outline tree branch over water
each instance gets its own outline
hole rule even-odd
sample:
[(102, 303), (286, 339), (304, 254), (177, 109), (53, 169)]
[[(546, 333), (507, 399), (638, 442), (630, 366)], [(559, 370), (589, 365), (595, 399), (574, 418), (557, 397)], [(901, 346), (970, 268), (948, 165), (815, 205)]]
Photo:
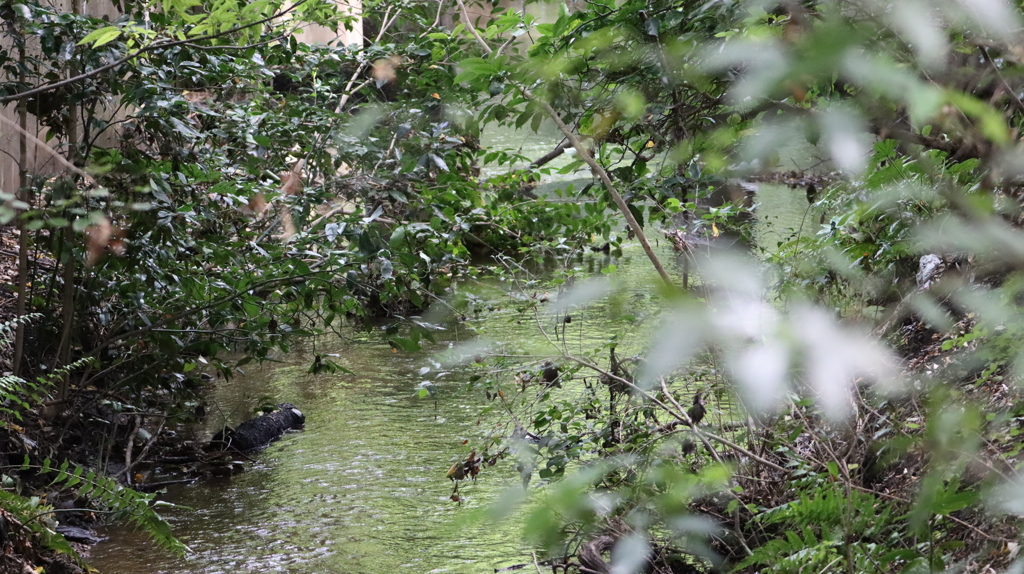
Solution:
[[(642, 227), (633, 215), (624, 199), (615, 187), (607, 171), (594, 160), (589, 151), (582, 143), (577, 135), (565, 124), (551, 105), (538, 97), (524, 85), (521, 89), (524, 97), (542, 107), (575, 150), (581, 160), (588, 164), (592, 171), (602, 182), (631, 229), (641, 244), (646, 254), (666, 285), (673, 287), (674, 283), (662, 265), (647, 239)], [(480, 35), (470, 21), (468, 11), (462, 0), (456, 0), (466, 20), (467, 26), (486, 54), (490, 55), (495, 52)]]

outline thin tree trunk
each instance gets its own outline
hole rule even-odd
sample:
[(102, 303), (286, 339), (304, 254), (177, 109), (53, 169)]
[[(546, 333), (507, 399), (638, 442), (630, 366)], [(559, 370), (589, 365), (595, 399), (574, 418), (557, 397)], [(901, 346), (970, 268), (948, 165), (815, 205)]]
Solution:
[[(62, 331), (57, 358), (57, 366), (62, 367), (68, 365), (70, 361), (71, 336), (74, 319), (75, 297), (75, 283), (76, 263), (75, 252), (71, 245), (74, 238), (74, 233), (70, 223), (64, 231), (64, 240), (68, 248), (64, 264), (62, 307)], [(57, 400), (63, 400), (67, 399), (69, 373), (65, 373), (61, 380)]]
[[(64, 367), (70, 363), (71, 334), (74, 322), (75, 297), (76, 259), (73, 244), (75, 237), (73, 226), (73, 215), (66, 213), (69, 225), (63, 230), (64, 244), (67, 248), (64, 263), (62, 305), (62, 331), (56, 359), (56, 367)], [(79, 106), (73, 105), (69, 107), (69, 117), (66, 128), (68, 148), (68, 161), (75, 166), (80, 166), (79, 150), (80, 140)], [(65, 373), (61, 380), (57, 399), (63, 401), (68, 395), (70, 373)], [(73, 0), (73, 10), (76, 15), (83, 15), (85, 8), (84, 0)], [(66, 184), (73, 189), (76, 185), (74, 174), (68, 174)], [(78, 72), (77, 66), (72, 64), (69, 70), (69, 76), (74, 77)]]
[[(544, 109), (571, 145), (576, 149), (578, 157), (589, 165), (592, 171), (603, 183), (606, 191), (610, 195), (644, 250), (655, 269), (668, 287), (674, 287), (673, 281), (664, 268), (647, 239), (643, 229), (633, 215), (624, 199), (615, 187), (606, 170), (593, 159), (586, 147), (582, 145), (579, 137), (566, 125), (558, 114), (549, 103), (537, 97), (526, 87), (522, 85), (521, 89), (524, 96)], [(456, 0), (468, 28), (486, 54), (490, 55), (495, 52), (480, 35), (472, 21), (463, 0)]]
[[(19, 172), (19, 188), (18, 195), (21, 200), (30, 206), (32, 200), (29, 190), (28, 166), (27, 109), (28, 99), (22, 98), (17, 105), (20, 131), (18, 164)], [(23, 217), (18, 217), (19, 243), (18, 272), (18, 294), (15, 311), (15, 317), (22, 317), (26, 314), (28, 289), (28, 275), (29, 271), (28, 258), (29, 243), (28, 238), (28, 230)], [(24, 322), (19, 322), (16, 329), (14, 346), (13, 371), (15, 376), (21, 376), (24, 351), (25, 327)], [(24, 38), (20, 38), (18, 55), (19, 59), (19, 82), (23, 84), (26, 80), (25, 73), (26, 60)]]
[(522, 91), (523, 95), (543, 108), (559, 129), (576, 150), (579, 158), (588, 164), (594, 174), (598, 176), (604, 185), (605, 189), (611, 197), (641, 245), (655, 269), (668, 287), (674, 287), (673, 281), (664, 268), (651, 246), (642, 228), (633, 215), (621, 194), (616, 189), (607, 172), (591, 156), (588, 150), (581, 142), (579, 138), (563, 121), (551, 105), (542, 99), (538, 98), (528, 89), (524, 87)]

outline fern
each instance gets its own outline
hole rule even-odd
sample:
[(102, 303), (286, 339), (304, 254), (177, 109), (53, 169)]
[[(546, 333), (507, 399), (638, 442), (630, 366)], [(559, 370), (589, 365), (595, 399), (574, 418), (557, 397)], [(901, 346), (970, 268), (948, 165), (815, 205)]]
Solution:
[[(21, 411), (29, 409), (32, 404), (37, 404), (42, 401), (46, 393), (42, 390), (52, 385), (53, 375), (47, 378), (40, 378), (38, 383), (33, 383), (14, 375), (8, 375), (0, 376), (0, 413), (7, 413), (22, 421)], [(8, 321), (0, 322), (0, 349), (11, 344), (11, 336), (19, 325), (27, 325), (33, 320), (43, 316), (38, 313), (32, 313), (21, 316), (17, 316)], [(6, 426), (6, 421), (0, 420), (0, 426)], [(12, 409), (7, 404), (17, 407)]]
[(0, 322), (0, 346), (10, 344), (10, 334), (14, 332), (19, 325), (26, 325), (30, 323), (34, 320), (42, 317), (42, 313), (31, 313), (24, 315), (15, 317), (8, 321)]
[[(65, 461), (55, 467), (50, 459), (44, 460), (41, 466), (32, 464), (27, 454), (22, 465), (6, 468), (22, 472), (33, 471), (42, 476), (54, 474), (48, 489), (73, 491), (76, 497), (86, 497), (115, 519), (126, 520), (143, 529), (160, 546), (177, 553), (183, 553), (189, 549), (174, 537), (170, 525), (155, 511), (154, 507), (165, 503), (154, 501), (156, 494), (145, 494), (122, 486), (113, 479)], [(25, 497), (18, 492), (0, 488), (0, 506), (9, 512), (19, 527), (34, 533), (44, 545), (56, 551), (78, 557), (64, 537), (54, 531), (56, 525), (52, 508), (42, 503), (39, 497)], [(21, 412), (43, 402), (59, 381), (70, 372), (90, 364), (91, 359), (83, 358), (30, 381), (11, 375), (0, 377), (0, 415), (7, 414), (21, 420)], [(0, 348), (10, 344), (9, 335), (21, 324), (25, 324), (41, 315), (31, 314), (0, 323)], [(0, 418), (0, 427), (7, 427), (7, 422)]]
[(14, 527), (24, 529), (36, 535), (41, 542), (47, 547), (62, 553), (78, 557), (65, 538), (52, 530), (55, 526), (48, 511), (52, 509), (41, 502), (39, 497), (26, 497), (0, 489), (0, 506), (9, 513), (8, 521), (13, 516)]
[[(39, 377), (34, 381), (29, 381), (13, 375), (0, 376), (0, 413), (6, 413), (12, 415), (20, 421), (22, 418), (21, 411), (30, 409), (34, 405), (42, 403), (63, 377), (70, 372), (86, 366), (92, 363), (92, 358), (82, 358), (47, 374)], [(3, 405), (8, 402), (18, 408), (11, 408)], [(0, 426), (5, 426), (6, 422), (0, 421)]]
[[(154, 501), (156, 494), (146, 494), (122, 486), (114, 479), (65, 461), (55, 467), (50, 459), (45, 459), (41, 465), (33, 465), (26, 454), (23, 464), (17, 470), (24, 471), (32, 470), (41, 475), (56, 474), (47, 487), (59, 491), (69, 490), (74, 492), (76, 497), (86, 497), (115, 520), (125, 520), (143, 529), (159, 546), (176, 553), (184, 553), (189, 549), (174, 537), (170, 525), (153, 508), (158, 505), (171, 505)], [(50, 513), (36, 503), (37, 498), (28, 498), (0, 490), (7, 509), (33, 531), (40, 535), (46, 545), (63, 553), (71, 549), (62, 543), (63, 537), (58, 541), (52, 538), (48, 523)], [(32, 512), (17, 512), (21, 508)]]
[(736, 566), (738, 570), (755, 565), (765, 566), (763, 571), (782, 573), (806, 571), (841, 570), (845, 561), (851, 558), (859, 571), (870, 571), (880, 558), (878, 545), (871, 542), (891, 527), (892, 509), (873, 495), (858, 491), (842, 492), (836, 483), (812, 487), (811, 492), (802, 492), (797, 499), (763, 512), (754, 519), (764, 526), (774, 526), (782, 531), (782, 535), (754, 549), (752, 554)]

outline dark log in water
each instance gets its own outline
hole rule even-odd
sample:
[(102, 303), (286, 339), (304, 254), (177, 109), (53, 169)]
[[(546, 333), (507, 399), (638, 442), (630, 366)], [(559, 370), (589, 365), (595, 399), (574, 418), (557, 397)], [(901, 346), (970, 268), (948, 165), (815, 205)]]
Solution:
[(281, 436), (288, 430), (300, 428), (304, 425), (305, 417), (295, 406), (289, 403), (278, 404), (278, 410), (251, 419), (242, 423), (235, 429), (226, 427), (214, 436), (210, 444), (211, 448), (224, 450), (231, 449), (241, 452), (250, 452), (264, 447)]

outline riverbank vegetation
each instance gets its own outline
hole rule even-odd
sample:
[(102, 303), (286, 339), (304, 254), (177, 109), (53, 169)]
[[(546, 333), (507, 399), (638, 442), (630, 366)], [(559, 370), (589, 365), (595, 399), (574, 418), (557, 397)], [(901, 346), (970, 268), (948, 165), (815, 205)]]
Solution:
[[(557, 15), (540, 21), (528, 2), (475, 18), (479, 7), (462, 2), (366, 3), (363, 45), (305, 45), (292, 37), (302, 25), (351, 26), (354, 21), (327, 2), (122, 2), (123, 17), (105, 20), (35, 2), (0, 3), (0, 102), (17, 110), (1, 131), (21, 140), (17, 191), (3, 194), (4, 252), (17, 253), (3, 310), (2, 497), (1, 541), (27, 556), (36, 544), (73, 554), (53, 532), (64, 511), (128, 516), (180, 551), (147, 496), (131, 490), (134, 467), (168, 442), (168, 430), (202, 416), (204, 387), (287, 350), (292, 341), (354, 324), (380, 330), (397, 353), (423, 350), (437, 327), (423, 313), (444, 311), (456, 320), (487, 305), (458, 286), (483, 275), (516, 273), (488, 261), (560, 260), (566, 271), (550, 297), (524, 293), (522, 310), (570, 324), (610, 290), (575, 268), (575, 255), (587, 249), (611, 253), (638, 244), (660, 276), (662, 314), (652, 340), (613, 340), (580, 352), (554, 341), (545, 360), (464, 349), (482, 367), (472, 382), (508, 417), (505, 432), (470, 445), (448, 475), (458, 483), (515, 466), (526, 491), (541, 497), (525, 528), (551, 567), (587, 572), (999, 571), (1018, 567), (1020, 282), (1019, 125), (1023, 116), (1020, 8), (995, 0), (962, 3), (601, 1), (558, 5)], [(758, 244), (751, 228), (758, 200), (739, 181), (778, 180), (797, 145), (813, 150), (788, 181), (811, 202), (802, 223), (777, 245)], [(486, 128), (537, 130), (553, 124), (565, 139), (543, 158), (482, 145)], [(534, 188), (554, 157), (569, 154), (559, 171), (589, 170), (593, 183), (550, 193)], [(663, 260), (650, 244), (663, 235), (676, 246), (680, 262)], [(62, 166), (57, 172), (31, 168), (28, 148)], [(319, 354), (310, 372), (342, 368)], [(31, 119), (46, 129), (42, 140), (29, 133)]]

